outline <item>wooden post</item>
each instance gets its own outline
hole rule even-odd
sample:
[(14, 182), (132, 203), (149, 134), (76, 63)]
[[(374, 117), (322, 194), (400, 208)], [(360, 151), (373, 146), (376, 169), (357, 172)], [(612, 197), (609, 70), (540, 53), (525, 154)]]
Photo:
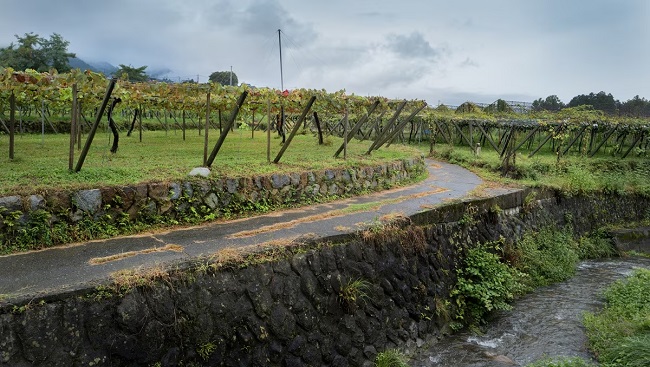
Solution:
[(313, 114), (314, 120), (317, 128), (318, 134), (318, 139), (319, 145), (323, 145), (324, 141), (323, 140), (323, 135), (321, 126), (318, 115), (316, 111), (314, 111)]
[(74, 152), (76, 137), (76, 130), (77, 130), (76, 126), (77, 122), (76, 123), (77, 115), (77, 84), (75, 83), (72, 87), (72, 99), (71, 122), (70, 133), (69, 156), (69, 171), (73, 171), (74, 159)]
[[(212, 151), (209, 158), (207, 158), (205, 166), (209, 167), (211, 166), (226, 137), (234, 124), (239, 111), (245, 100), (249, 92), (244, 91), (240, 96), (235, 106), (234, 107), (226, 126), (221, 133), (219, 138)], [(207, 130), (206, 132), (206, 138), (207, 136)], [(207, 137), (206, 140), (207, 143)]]
[(220, 108), (218, 111), (219, 127), (219, 132), (222, 133), (222, 112)]
[(299, 119), (294, 126), (289, 136), (274, 160), (274, 163), (278, 163), (286, 150), (290, 144), (293, 138), (299, 129), (302, 122), (305, 118), (307, 113), (308, 113), (316, 99), (316, 97), (312, 96), (307, 104), (304, 109)]
[(389, 126), (393, 124), (397, 119), (408, 101), (403, 100), (398, 106), (394, 114), (391, 118), (387, 123), (385, 128), (380, 134), (378, 131), (378, 126), (375, 135), (375, 139), (366, 153), (368, 156), (372, 151), (376, 149), (376, 147), (383, 138), (387, 134), (389, 130)]
[(640, 142), (641, 142), (644, 137), (646, 132), (644, 131), (642, 131), (638, 137), (634, 141), (627, 151), (625, 152), (621, 158), (621, 159), (625, 159), (628, 155), (634, 148)]
[(142, 142), (143, 129), (142, 124), (142, 105), (139, 106), (140, 112), (138, 115), (139, 133), (139, 142)]
[(348, 110), (346, 106), (344, 113), (344, 140), (343, 145), (344, 147), (343, 152), (344, 156), (344, 160), (347, 160), (347, 152), (348, 132)]
[(206, 166), (210, 166), (207, 164), (208, 158), (208, 138), (209, 130), (210, 102), (210, 91), (208, 91), (207, 95), (206, 112), (205, 129), (204, 144), (204, 148), (203, 165)]
[(41, 145), (44, 145), (45, 123), (45, 106), (44, 99), (41, 99)]
[(76, 131), (77, 137), (77, 150), (81, 150), (81, 144), (83, 128), (83, 124), (81, 124), (81, 117), (82, 117), (81, 113), (82, 105), (78, 99), (77, 102), (77, 110), (75, 111), (77, 124), (76, 125), (77, 133)]
[(616, 130), (617, 130), (618, 126), (617, 124), (611, 131), (607, 133), (601, 142), (597, 145), (593, 151), (588, 154), (589, 159), (590, 158), (594, 156), (599, 150), (607, 141), (613, 134)]
[(79, 160), (75, 169), (75, 172), (79, 172), (82, 167), (93, 140), (95, 134), (104, 112), (116, 83), (117, 78), (112, 78), (109, 84), (101, 106), (96, 116), (95, 122), (92, 127), (90, 131), (84, 147), (80, 155)]
[(186, 135), (185, 133), (186, 127), (186, 118), (185, 111), (183, 108), (182, 115), (182, 131), (183, 141), (187, 140), (186, 139)]
[(251, 139), (255, 138), (254, 137), (255, 125), (255, 109), (253, 109), (252, 112), (252, 118), (251, 135)]
[(388, 143), (386, 147), (390, 146), (397, 135), (403, 132), (404, 126), (416, 116), (420, 111), (426, 107), (426, 105), (424, 102), (421, 107), (417, 108), (401, 123), (391, 132), (390, 132), (386, 138), (375, 147), (375, 150), (379, 149), (383, 144)]
[(16, 106), (15, 97), (13, 91), (10, 97), (10, 110), (9, 133), (9, 159), (14, 160), (14, 151), (15, 129), (15, 110)]
[[(370, 116), (374, 111), (380, 103), (378, 99), (373, 104), (367, 114), (362, 117), (355, 125), (349, 133), (344, 134), (344, 142), (339, 149), (335, 152), (334, 157), (338, 157), (338, 156), (343, 149), (343, 145), (346, 145), (349, 140), (359, 131), (364, 123), (368, 120)], [(316, 112), (313, 113), (316, 119), (317, 125), (319, 132), (319, 144), (322, 144), (322, 135), (320, 132), (320, 125), (317, 118)]]
[(270, 100), (267, 100), (267, 116), (268, 120), (267, 127), (267, 162), (270, 163), (271, 161), (271, 127), (272, 123), (271, 118), (271, 105)]

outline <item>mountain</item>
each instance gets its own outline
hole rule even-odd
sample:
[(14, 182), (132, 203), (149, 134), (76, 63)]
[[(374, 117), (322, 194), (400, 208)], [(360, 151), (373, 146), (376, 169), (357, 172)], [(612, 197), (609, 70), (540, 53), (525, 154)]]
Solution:
[(76, 69), (77, 68), (81, 70), (91, 70), (95, 71), (92, 66), (87, 63), (84, 61), (76, 57), (74, 57), (68, 59), (69, 64), (72, 69)]
[[(102, 73), (107, 76), (112, 76), (119, 68), (107, 62), (103, 61), (85, 61), (77, 57), (69, 58), (69, 63), (72, 68), (78, 68), (82, 70), (90, 70), (94, 72)], [(154, 79), (163, 79), (167, 74), (171, 73), (171, 70), (167, 68), (161, 68), (157, 69), (146, 70), (146, 74), (150, 77)]]
[(119, 68), (107, 62), (101, 61), (89, 61), (88, 64), (92, 66), (94, 71), (100, 72), (108, 76), (112, 76), (118, 69)]
[(106, 62), (87, 62), (77, 57), (69, 58), (69, 64), (72, 69), (77, 68), (83, 70), (90, 70), (94, 72), (102, 73), (107, 76), (111, 76), (118, 68)]

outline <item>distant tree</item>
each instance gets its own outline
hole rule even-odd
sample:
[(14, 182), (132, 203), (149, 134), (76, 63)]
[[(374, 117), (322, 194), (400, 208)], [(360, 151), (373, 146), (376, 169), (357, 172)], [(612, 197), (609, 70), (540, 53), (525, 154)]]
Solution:
[(8, 47), (0, 48), (0, 66), (11, 67), (16, 70), (32, 69), (43, 72), (53, 68), (60, 72), (66, 72), (70, 70), (68, 59), (76, 55), (67, 51), (69, 45), (69, 41), (64, 40), (62, 36), (56, 33), (52, 34), (49, 39), (41, 38), (36, 34), (31, 33), (25, 33), (23, 37), (16, 35), (17, 44), (11, 43)]
[(150, 79), (144, 70), (148, 67), (146, 66), (142, 66), (137, 68), (130, 65), (119, 64), (119, 68), (114, 75), (118, 77), (126, 77), (129, 81), (134, 82), (144, 82)]
[[(216, 71), (218, 72), (214, 72), (209, 76), (209, 80), (215, 83), (218, 83), (222, 85), (231, 85), (231, 72), (229, 71)], [(232, 73), (232, 85), (236, 86), (237, 84), (238, 86), (238, 80), (237, 76), (233, 71)]]
[(538, 111), (546, 110), (547, 111), (558, 111), (565, 107), (565, 104), (561, 101), (557, 95), (551, 95), (543, 99), (539, 98), (538, 100), (533, 101), (532, 108), (533, 106), (533, 110)]
[(609, 114), (617, 114), (620, 106), (620, 102), (614, 99), (611, 93), (607, 94), (603, 91), (595, 94), (593, 92), (588, 95), (580, 95), (573, 97), (566, 107), (575, 107), (583, 105), (591, 105), (594, 109), (603, 111)]
[(504, 100), (503, 99), (499, 99), (493, 103), (485, 108), (485, 112), (492, 113), (513, 113), (514, 111), (512, 107)]
[(482, 109), (475, 104), (471, 102), (468, 101), (463, 103), (459, 106), (457, 108), (455, 112), (456, 113), (458, 114), (463, 113), (478, 113), (482, 112)]
[(629, 100), (621, 104), (620, 113), (623, 115), (634, 117), (650, 117), (650, 101), (640, 97), (637, 95)]

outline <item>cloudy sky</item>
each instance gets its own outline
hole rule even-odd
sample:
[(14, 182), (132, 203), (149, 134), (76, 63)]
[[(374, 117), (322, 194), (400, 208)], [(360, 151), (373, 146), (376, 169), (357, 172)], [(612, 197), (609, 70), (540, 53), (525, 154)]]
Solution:
[(377, 0), (110, 0), (3, 0), (0, 15), (0, 47), (15, 41), (14, 34), (33, 32), (45, 37), (57, 32), (70, 42), (69, 50), (83, 59), (136, 66), (147, 65), (149, 69), (169, 68), (169, 78), (206, 80), (210, 72), (234, 70), (242, 83), (280, 88), (278, 29), (282, 30), (282, 49), (284, 65), (284, 87), (290, 89), (300, 87), (334, 91), (342, 89), (358, 95), (379, 95), (391, 98), (425, 99), (431, 105), (442, 103), (456, 105), (468, 100), (489, 103), (498, 98), (527, 102), (554, 94), (567, 103), (574, 95), (605, 91), (623, 102), (637, 95), (650, 99), (650, 1), (644, 0), (458, 0), (454, 1), (420, 0), (391, 1)]

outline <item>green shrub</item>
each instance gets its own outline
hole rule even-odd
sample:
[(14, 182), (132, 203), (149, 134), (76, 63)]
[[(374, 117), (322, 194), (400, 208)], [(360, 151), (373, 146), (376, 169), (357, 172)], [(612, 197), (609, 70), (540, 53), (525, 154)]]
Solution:
[(511, 308), (508, 302), (513, 299), (515, 295), (524, 292), (520, 280), (525, 275), (503, 262), (495, 252), (500, 251), (499, 243), (490, 243), (480, 245), (467, 249), (463, 265), (457, 271), (457, 283), (451, 293), (452, 298), (457, 309), (455, 317), (458, 321), (467, 324), (477, 324), (483, 322), (487, 313), (494, 310), (507, 310)]

